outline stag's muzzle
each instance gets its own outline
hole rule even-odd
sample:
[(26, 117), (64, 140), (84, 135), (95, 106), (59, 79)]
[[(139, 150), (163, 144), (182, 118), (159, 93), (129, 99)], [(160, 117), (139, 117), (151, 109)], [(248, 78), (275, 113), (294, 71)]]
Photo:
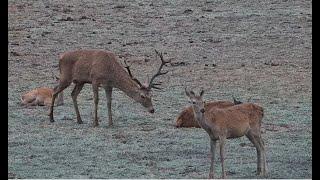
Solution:
[(148, 111), (151, 113), (154, 113), (155, 111), (153, 107), (151, 109), (150, 107)]

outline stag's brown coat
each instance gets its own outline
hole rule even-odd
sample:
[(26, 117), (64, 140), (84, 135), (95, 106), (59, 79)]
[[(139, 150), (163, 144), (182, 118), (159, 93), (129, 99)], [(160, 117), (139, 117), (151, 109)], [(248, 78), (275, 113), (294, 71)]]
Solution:
[(60, 84), (55, 89), (53, 96), (49, 114), (51, 123), (53, 120), (53, 102), (57, 95), (72, 83), (76, 84), (71, 94), (76, 114), (78, 124), (82, 123), (77, 102), (77, 98), (85, 83), (92, 84), (94, 99), (94, 126), (98, 126), (97, 107), (98, 109), (98, 87), (104, 87), (107, 99), (107, 106), (109, 123), (110, 127), (113, 123), (112, 119), (111, 106), (112, 89), (117, 88), (124, 92), (127, 95), (146, 108), (147, 108), (150, 113), (155, 113), (151, 99), (151, 88), (155, 87), (153, 81), (155, 77), (166, 73), (161, 73), (161, 69), (163, 65), (169, 62), (163, 60), (163, 57), (161, 53), (155, 52), (160, 56), (162, 63), (157, 73), (153, 76), (149, 84), (141, 84), (137, 79), (132, 76), (128, 66), (127, 67), (129, 74), (125, 69), (118, 61), (118, 59), (115, 54), (109, 51), (99, 50), (78, 50), (67, 52), (61, 55), (59, 60), (60, 78)]

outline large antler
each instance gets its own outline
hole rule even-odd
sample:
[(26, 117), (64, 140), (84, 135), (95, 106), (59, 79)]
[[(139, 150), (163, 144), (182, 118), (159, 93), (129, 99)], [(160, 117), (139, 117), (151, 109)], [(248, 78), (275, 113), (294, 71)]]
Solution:
[(161, 85), (161, 83), (153, 83), (153, 80), (158, 76), (163, 75), (168, 73), (168, 71), (164, 72), (161, 72), (162, 67), (166, 64), (169, 63), (170, 63), (171, 60), (167, 61), (164, 60), (163, 57), (162, 53), (160, 53), (156, 50), (155, 49), (156, 54), (160, 57), (161, 63), (161, 64), (156, 74), (151, 78), (149, 83), (148, 88), (161, 89), (161, 88), (156, 86)]
[(130, 70), (130, 66), (127, 64), (126, 60), (124, 60), (125, 66), (126, 64), (125, 68), (127, 69), (128, 73), (132, 80), (134, 80), (141, 88), (142, 85), (140, 81), (138, 79), (134, 78)]

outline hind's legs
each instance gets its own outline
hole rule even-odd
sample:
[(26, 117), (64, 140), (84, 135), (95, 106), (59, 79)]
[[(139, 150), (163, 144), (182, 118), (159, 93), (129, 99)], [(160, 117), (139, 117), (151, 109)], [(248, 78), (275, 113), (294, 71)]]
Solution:
[(246, 136), (254, 145), (256, 149), (257, 153), (257, 175), (261, 175), (264, 176), (265, 174), (265, 170), (261, 169), (264, 167), (262, 166), (266, 167), (263, 165), (263, 161), (265, 161), (264, 149), (262, 145), (260, 140), (261, 140), (260, 136), (256, 133), (255, 133), (251, 130), (250, 129), (246, 135)]

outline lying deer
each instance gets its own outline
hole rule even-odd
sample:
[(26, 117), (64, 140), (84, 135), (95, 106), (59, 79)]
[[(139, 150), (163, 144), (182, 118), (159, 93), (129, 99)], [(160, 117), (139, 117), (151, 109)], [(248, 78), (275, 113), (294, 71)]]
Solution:
[[(30, 91), (26, 93), (21, 96), (21, 105), (26, 106), (50, 106), (52, 101), (52, 96), (54, 91), (52, 88), (42, 87), (41, 88), (37, 88)], [(56, 106), (63, 105), (64, 103), (63, 97), (63, 93), (60, 93), (57, 100), (55, 103)], [(55, 79), (57, 83), (59, 82), (59, 78), (55, 76)]]
[(50, 108), (49, 116), (51, 122), (54, 122), (53, 113), (53, 104), (56, 96), (72, 83), (76, 84), (71, 94), (77, 118), (77, 123), (81, 124), (82, 122), (79, 111), (77, 102), (77, 98), (85, 83), (92, 84), (94, 98), (94, 126), (98, 126), (98, 119), (97, 115), (98, 103), (98, 87), (104, 87), (107, 99), (107, 103), (109, 126), (113, 124), (112, 118), (111, 105), (112, 89), (117, 88), (124, 92), (125, 94), (133, 99), (144, 107), (147, 108), (150, 113), (154, 113), (154, 108), (152, 102), (151, 94), (152, 88), (157, 89), (161, 89), (157, 86), (161, 83), (153, 83), (154, 79), (159, 76), (168, 73), (168, 71), (162, 73), (161, 70), (165, 64), (169, 63), (171, 61), (165, 61), (162, 54), (155, 50), (161, 61), (161, 64), (156, 74), (150, 79), (149, 83), (142, 83), (137, 79), (133, 77), (129, 67), (126, 63), (125, 69), (118, 61), (118, 59), (114, 53), (108, 51), (98, 50), (78, 50), (67, 52), (61, 55), (59, 60), (60, 78), (60, 82), (54, 91)]
[[(37, 88), (26, 93), (22, 95), (21, 100), (21, 105), (28, 106), (50, 106), (51, 104), (52, 99), (52, 95), (54, 91), (52, 88), (42, 87), (41, 88)], [(63, 99), (63, 94), (59, 94), (58, 98), (55, 104), (57, 106), (63, 105), (64, 104)]]
[(264, 145), (263, 141), (261, 137), (261, 124), (263, 116), (263, 108), (259, 106), (252, 103), (245, 103), (232, 106), (223, 109), (215, 108), (205, 112), (205, 108), (203, 98), (204, 91), (202, 90), (199, 96), (195, 95), (194, 91), (188, 91), (185, 89), (186, 94), (189, 98), (192, 106), (195, 118), (199, 124), (208, 134), (210, 138), (211, 154), (211, 163), (209, 175), (209, 178), (214, 178), (214, 165), (215, 153), (216, 141), (219, 140), (220, 148), (220, 156), (222, 171), (222, 178), (226, 178), (226, 175), (224, 167), (224, 147), (226, 139), (237, 138), (245, 136), (253, 143), (256, 148), (257, 152), (257, 174), (264, 176), (266, 175), (266, 161)]
[[(176, 119), (176, 126), (177, 128), (184, 127), (190, 128), (191, 127), (201, 128), (197, 121), (195, 119), (193, 111), (192, 106), (188, 106), (182, 111)], [(236, 100), (233, 96), (233, 101), (235, 102), (225, 101), (217, 101), (209, 102), (204, 104), (205, 110), (207, 111), (213, 108), (224, 108), (232, 106), (237, 104), (241, 104), (243, 102)]]

